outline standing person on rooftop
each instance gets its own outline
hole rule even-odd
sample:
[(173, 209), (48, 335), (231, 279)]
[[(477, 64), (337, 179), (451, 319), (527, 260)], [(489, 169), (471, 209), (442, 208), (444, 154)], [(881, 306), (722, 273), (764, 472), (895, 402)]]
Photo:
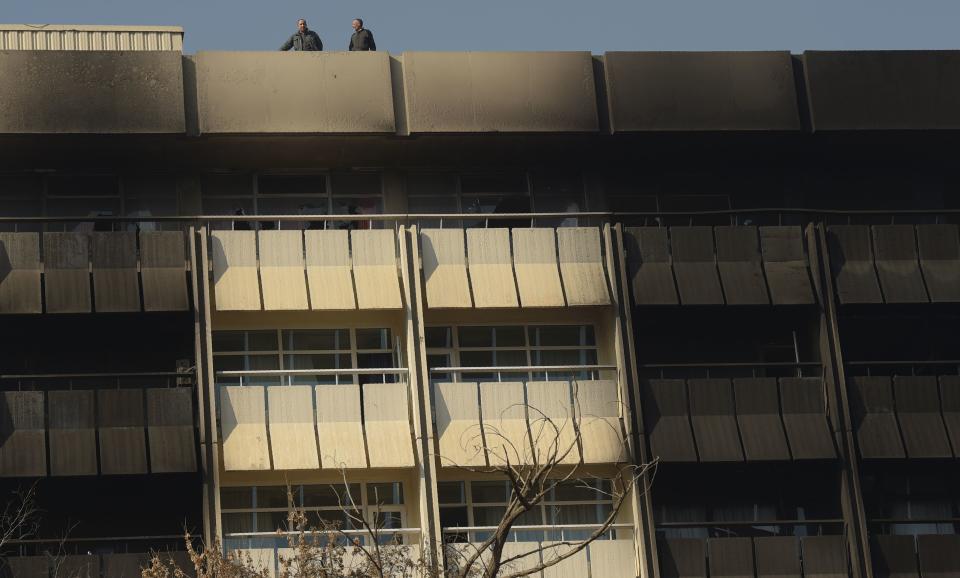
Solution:
[(376, 51), (376, 46), (372, 32), (364, 28), (362, 19), (357, 18), (352, 21), (352, 27), (354, 31), (351, 37), (348, 49), (351, 51)]
[(285, 51), (292, 49), (296, 51), (323, 51), (323, 46), (320, 37), (313, 31), (308, 29), (306, 19), (298, 19), (298, 31), (292, 35), (281, 47), (280, 50)]

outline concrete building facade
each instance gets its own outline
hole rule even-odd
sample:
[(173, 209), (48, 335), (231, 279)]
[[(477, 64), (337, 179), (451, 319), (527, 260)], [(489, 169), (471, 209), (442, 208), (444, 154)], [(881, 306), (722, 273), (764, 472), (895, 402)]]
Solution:
[(544, 573), (555, 576), (928, 578), (960, 575), (958, 468), (960, 245), (956, 164), (959, 52), (559, 53), (367, 53), (181, 52), (169, 51), (0, 50), (0, 94), (0, 423), (0, 487), (5, 494), (34, 480), (45, 515), (38, 538), (14, 544), (4, 560), (13, 577), (53, 577), (44, 551), (64, 547), (66, 564), (88, 576), (131, 576), (150, 549), (183, 550), (183, 531), (247, 551), (272, 568), (287, 542), (275, 534), (287, 517), (287, 491), (317, 521), (344, 521), (339, 502), (347, 489), (364, 515), (374, 515), (423, 556), (443, 555), (433, 546), (482, 540), (498, 522), (509, 493), (502, 477), (472, 471), (494, 459), (464, 441), (465, 432), (494, 427), (519, 445), (531, 443), (532, 407), (560, 419), (579, 411), (577, 455), (593, 486), (564, 488), (524, 520), (509, 546), (514, 554), (584, 535), (610, 512), (609, 480), (620, 464), (658, 462), (607, 534), (579, 555)]

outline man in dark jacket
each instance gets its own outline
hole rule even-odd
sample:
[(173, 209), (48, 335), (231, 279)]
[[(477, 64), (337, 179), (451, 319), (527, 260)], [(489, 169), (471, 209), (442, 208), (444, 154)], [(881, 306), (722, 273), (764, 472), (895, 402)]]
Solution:
[(371, 31), (364, 28), (362, 19), (358, 18), (353, 20), (352, 25), (354, 32), (351, 37), (349, 45), (349, 51), (376, 51), (376, 45)]
[(281, 47), (280, 50), (285, 51), (292, 49), (296, 51), (323, 51), (323, 46), (320, 37), (313, 31), (308, 29), (305, 18), (298, 21), (298, 32), (294, 33)]

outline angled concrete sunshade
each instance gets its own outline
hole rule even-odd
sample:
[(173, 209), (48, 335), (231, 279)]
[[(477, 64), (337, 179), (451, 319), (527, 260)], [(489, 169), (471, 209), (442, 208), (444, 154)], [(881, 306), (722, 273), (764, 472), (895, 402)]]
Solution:
[(320, 456), (323, 469), (342, 469), (367, 468), (367, 455), (362, 422), (360, 386), (355, 384), (331, 384), (327, 385), (317, 385), (315, 389)]
[(230, 471), (267, 470), (271, 469), (267, 432), (265, 396), (264, 386), (220, 386), (220, 422), (224, 469)]
[(755, 576), (755, 569), (752, 538), (736, 537), (734, 538), (711, 538), (707, 540), (708, 552), (708, 566), (711, 578), (747, 578)]
[(851, 415), (861, 455), (864, 459), (875, 458), (902, 458), (906, 457), (898, 423), (895, 413), (892, 383), (890, 377), (882, 376), (867, 377), (862, 375), (847, 379), (850, 398)]
[(352, 310), (357, 308), (352, 271), (349, 235), (347, 230), (305, 230), (304, 234), (306, 257), (306, 264), (311, 306), (313, 310)]
[(145, 311), (186, 311), (190, 308), (188, 297), (186, 276), (185, 237), (181, 231), (166, 231), (150, 232), (140, 231), (140, 249), (141, 275), (143, 290), (143, 305)]
[(760, 234), (763, 265), (772, 302), (775, 305), (810, 304), (815, 302), (809, 273), (809, 269), (803, 245), (803, 232), (799, 227), (781, 226), (763, 226), (759, 228)]
[(406, 52), (403, 56), (403, 82), (407, 122), (411, 133), (515, 132), (526, 133), (559, 132), (597, 132), (599, 128), (592, 55), (586, 52)]
[(897, 416), (907, 454), (911, 458), (949, 458), (953, 456), (945, 425), (941, 413), (941, 404), (939, 390), (936, 376), (895, 376), (894, 381), (894, 397)]
[(874, 225), (872, 229), (876, 258), (877, 273), (886, 303), (925, 303), (929, 301), (918, 258), (918, 250), (914, 225)]
[(693, 436), (686, 383), (680, 379), (650, 379), (645, 382), (643, 403), (644, 421), (653, 455), (666, 462), (696, 462), (698, 458)]
[(140, 286), (137, 268), (137, 238), (135, 232), (95, 232), (91, 234), (92, 261), (95, 308), (97, 312), (133, 312), (141, 310), (140, 297)]
[(271, 386), (267, 388), (268, 404), (268, 418), (273, 468), (277, 470), (300, 470), (319, 469), (320, 463), (317, 449), (312, 386), (307, 385), (299, 386)]
[(357, 304), (360, 309), (400, 309), (402, 305), (398, 272), (395, 231), (391, 229), (373, 229), (371, 230), (354, 230), (350, 232), (350, 238)]
[(263, 230), (258, 232), (260, 273), (264, 310), (308, 310), (303, 243), (302, 231), (297, 230)]
[(439, 440), (440, 461), (442, 466), (481, 466), (486, 465), (480, 422), (479, 390), (476, 382), (441, 382), (434, 385), (437, 433)]
[(782, 417), (792, 456), (795, 460), (810, 459), (831, 459), (837, 456), (827, 414), (823, 379), (811, 377), (809, 378), (780, 378), (779, 383)]
[(55, 233), (49, 232), (43, 234), (44, 269), (44, 290), (47, 313), (89, 313), (91, 309), (91, 301), (89, 277), (89, 236), (81, 233)]
[(483, 435), (489, 463), (493, 465), (504, 465), (508, 459), (511, 464), (527, 463), (530, 458), (531, 447), (526, 414), (524, 394), (524, 386), (522, 382), (481, 382), (480, 389)]
[(426, 287), (427, 305), (431, 308), (469, 308), (473, 306), (467, 273), (465, 237), (463, 229), (425, 229), (421, 231), (421, 242), (423, 262), (423, 271)]
[(42, 310), (40, 277), (40, 238), (38, 233), (24, 232), (20, 233), (0, 233), (0, 313), (40, 313)]
[(758, 232), (757, 227), (749, 226), (719, 226), (714, 228), (717, 250), (717, 263), (727, 305), (748, 305), (769, 304), (770, 300), (761, 263)]
[(917, 225), (917, 233), (920, 264), (931, 301), (936, 302), (960, 302), (960, 238), (958, 225), (940, 224), (942, 225)]
[(610, 298), (602, 252), (602, 243), (599, 227), (561, 227), (556, 229), (560, 271), (567, 302), (569, 306), (588, 305), (609, 305)]
[(0, 477), (38, 477), (47, 475), (44, 397), (43, 391), (8, 391), (0, 393)]
[(479, 308), (515, 308), (519, 306), (510, 248), (510, 230), (503, 228), (485, 229), (467, 228), (468, 265), (475, 306)]
[(538, 464), (559, 460), (559, 463), (570, 464), (577, 463), (581, 457), (577, 440), (574, 409), (571, 404), (571, 384), (566, 381), (527, 381), (526, 386), (528, 419), (533, 447), (538, 457)]
[(669, 242), (666, 228), (648, 227), (625, 228), (624, 240), (627, 257), (627, 264), (630, 277), (634, 303), (638, 305), (677, 305), (679, 301), (673, 270)]
[(50, 473), (54, 476), (96, 475), (98, 470), (95, 424), (95, 411), (94, 390), (73, 390), (71, 391), (49, 391), (47, 398), (49, 408), (48, 421), (50, 452)]
[[(569, 576), (587, 576), (589, 563), (587, 549), (583, 549), (551, 566), (547, 566), (543, 571), (543, 578), (565, 578)], [(575, 546), (569, 543), (552, 541), (543, 541), (541, 545), (541, 558), (543, 563), (549, 563), (567, 554)]]
[(675, 226), (670, 228), (670, 237), (673, 261), (673, 267), (681, 303), (685, 305), (724, 305), (724, 298), (717, 267), (712, 227), (700, 226), (681, 227)]
[(687, 381), (690, 400), (690, 408), (692, 425), (700, 459), (705, 462), (717, 461), (721, 462), (740, 461), (744, 459), (735, 413), (735, 406), (732, 383), (729, 379), (691, 379)]
[(939, 376), (939, 380), (940, 395), (942, 414), (950, 441), (955, 454), (960, 453), (960, 377), (956, 376)]
[(202, 134), (258, 133), (279, 134), (302, 133), (328, 133), (351, 134), (392, 133), (396, 130), (389, 54), (382, 52), (347, 53), (343, 52), (201, 52), (195, 54), (199, 129)]
[(849, 577), (846, 541), (843, 535), (834, 535), (832, 536), (806, 536), (801, 538), (801, 547), (803, 560), (804, 578), (845, 578)]
[(658, 538), (657, 545), (661, 575), (667, 578), (706, 578), (707, 574), (706, 563), (707, 559), (706, 550), (706, 541), (698, 538)]
[(923, 535), (917, 536), (917, 549), (921, 572), (924, 577), (947, 578), (957, 575), (960, 571), (960, 535)]
[(589, 550), (591, 576), (635, 576), (636, 556), (633, 540), (597, 540), (590, 543)]
[(798, 538), (791, 536), (765, 536), (753, 538), (756, 563), (757, 578), (779, 577), (786, 578), (801, 578), (802, 574), (801, 569), (800, 548)]
[(143, 390), (139, 389), (99, 389), (97, 395), (98, 434), (101, 470), (102, 474), (140, 474), (147, 473), (146, 439)]
[(827, 233), (831, 267), (836, 285), (836, 291), (841, 303), (882, 303), (883, 299), (876, 273), (869, 226), (863, 225), (839, 225), (828, 227)]
[(366, 436), (370, 467), (410, 467), (414, 465), (409, 399), (408, 384), (401, 382), (395, 383), (368, 383), (363, 385), (364, 429)]
[(147, 431), (149, 442), (151, 472), (157, 473), (172, 472), (191, 472), (197, 469), (194, 420), (192, 402), (192, 389), (185, 387), (175, 388), (150, 388), (146, 390), (147, 410)]
[(210, 235), (211, 254), (213, 266), (213, 281), (216, 309), (221, 311), (244, 310), (261, 310), (261, 299), (257, 265), (256, 231), (213, 231)]
[(562, 307), (566, 305), (558, 266), (555, 230), (551, 228), (516, 228), (512, 231), (513, 251), (513, 260), (521, 306), (525, 308), (530, 307)]
[(576, 380), (574, 384), (574, 395), (578, 405), (578, 425), (581, 437), (580, 441), (584, 463), (622, 463), (626, 458), (626, 446), (624, 442), (621, 420), (622, 407), (619, 399), (618, 384), (613, 380)]
[(746, 459), (750, 461), (773, 460), (787, 460), (791, 457), (781, 416), (777, 382), (775, 378), (735, 378), (733, 381), (737, 420)]

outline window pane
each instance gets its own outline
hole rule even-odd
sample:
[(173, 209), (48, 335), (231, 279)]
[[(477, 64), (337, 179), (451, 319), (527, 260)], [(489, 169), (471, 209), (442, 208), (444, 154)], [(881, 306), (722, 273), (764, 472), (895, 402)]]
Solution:
[(367, 485), (367, 500), (370, 505), (398, 505), (403, 504), (403, 499), (402, 484), (398, 482), (390, 483), (372, 483)]
[(213, 348), (215, 352), (241, 352), (245, 350), (245, 332), (241, 331), (215, 331), (212, 335)]
[(5, 174), (0, 175), (0, 197), (23, 198), (38, 198), (42, 195), (43, 189), (42, 177), (37, 174), (23, 173)]
[(493, 347), (493, 328), (481, 326), (463, 326), (458, 328), (459, 347)]
[(237, 514), (222, 514), (223, 526), (223, 532), (228, 534), (235, 533), (246, 533), (255, 531), (253, 523), (254, 517), (253, 513), (239, 513)]
[(463, 193), (527, 193), (528, 189), (526, 176), (522, 173), (517, 173), (513, 174), (473, 175), (465, 175), (461, 177), (461, 189)]
[(523, 328), (519, 326), (514, 326), (512, 327), (499, 327), (495, 328), (495, 337), (497, 347), (514, 346), (525, 346), (525, 341), (523, 333)]
[(277, 332), (272, 330), (266, 331), (248, 331), (248, 351), (274, 351), (278, 350), (277, 337)]
[(489, 367), (494, 365), (493, 351), (460, 351), (460, 357), (461, 363), (463, 367)]
[(272, 532), (278, 530), (286, 530), (288, 525), (288, 512), (258, 512), (256, 515), (256, 522), (257, 526), (255, 531), (260, 532)]
[(526, 350), (495, 350), (495, 366), (513, 366), (524, 367), (528, 366)]
[[(347, 354), (298, 354), (285, 356), (285, 369), (351, 369), (351, 356)], [(348, 375), (298, 375), (290, 377), (291, 383), (304, 384), (321, 384), (348, 383), (352, 382), (352, 376)]]
[(242, 173), (233, 173), (229, 174), (213, 174), (205, 175), (201, 181), (201, 188), (202, 196), (252, 196), (253, 192), (251, 175)]
[(497, 526), (501, 520), (506, 511), (505, 507), (499, 506), (493, 507), (474, 507), (474, 525), (479, 526)]
[[(357, 355), (357, 359), (358, 367), (362, 368), (379, 369), (393, 368), (393, 361), (392, 354), (388, 353), (379, 353), (375, 354), (367, 353)], [(396, 380), (396, 374), (369, 374), (359, 376), (360, 383), (392, 382)]]
[[(441, 507), (439, 511), (440, 513), (441, 528), (461, 527), (465, 527), (469, 525), (467, 511), (467, 507)], [(450, 541), (450, 536), (445, 534), (445, 540)]]
[(448, 348), (452, 346), (451, 335), (451, 327), (427, 327), (425, 330), (425, 339), (426, 347), (431, 348)]
[[(283, 486), (258, 486), (256, 489), (256, 508), (272, 508), (287, 507), (288, 503), (287, 491), (287, 487)], [(298, 494), (299, 492), (297, 488), (290, 488), (293, 493), (294, 503), (298, 500)]]
[(329, 529), (339, 528), (346, 529), (350, 527), (345, 513), (338, 510), (325, 510), (321, 511), (307, 512), (308, 523), (320, 529)]
[(457, 186), (456, 181), (456, 176), (444, 174), (410, 174), (407, 179), (407, 192), (410, 197), (426, 195), (433, 195), (442, 198), (453, 198), (455, 201), (455, 195)]
[(466, 502), (463, 482), (438, 482), (438, 495), (439, 503), (444, 504), (458, 504)]
[(350, 350), (349, 331), (340, 329), (333, 329), (329, 330), (285, 330), (282, 334), (286, 350)]
[(119, 181), (116, 175), (75, 175), (54, 174), (48, 176), (47, 185), (47, 196), (100, 197), (104, 196), (119, 197)]
[(589, 479), (587, 480), (573, 481), (562, 483), (556, 486), (554, 490), (552, 499), (558, 501), (577, 501), (600, 500), (609, 500), (612, 498), (605, 494), (609, 492), (609, 480), (601, 480)]
[(221, 507), (225, 509), (253, 508), (252, 487), (221, 487)]
[[(340, 507), (341, 504), (344, 507), (351, 503), (351, 498), (358, 506), (361, 502), (360, 488), (359, 484), (350, 484), (348, 488), (342, 485), (307, 485), (303, 487), (304, 499), (304, 507)], [(349, 487), (349, 495), (346, 493)]]
[(326, 196), (326, 175), (260, 175), (258, 179), (258, 194), (263, 195), (307, 195)]
[[(382, 203), (380, 197), (335, 197), (332, 202), (333, 206), (333, 214), (342, 215), (370, 215), (382, 213)], [(368, 227), (357, 227), (360, 228), (370, 228)]]
[(334, 195), (379, 195), (382, 193), (381, 186), (381, 179), (379, 173), (337, 173), (332, 175), (332, 189)]
[(554, 326), (538, 326), (530, 328), (530, 333), (531, 345), (537, 346), (563, 345), (561, 346), (595, 345), (595, 336), (592, 326), (569, 326), (558, 325)]
[(508, 499), (508, 486), (506, 481), (475, 481), (471, 483), (471, 493), (472, 501), (480, 503), (499, 502), (506, 502)]
[(383, 329), (356, 329), (357, 349), (391, 349), (392, 347), (390, 330), (385, 328)]

